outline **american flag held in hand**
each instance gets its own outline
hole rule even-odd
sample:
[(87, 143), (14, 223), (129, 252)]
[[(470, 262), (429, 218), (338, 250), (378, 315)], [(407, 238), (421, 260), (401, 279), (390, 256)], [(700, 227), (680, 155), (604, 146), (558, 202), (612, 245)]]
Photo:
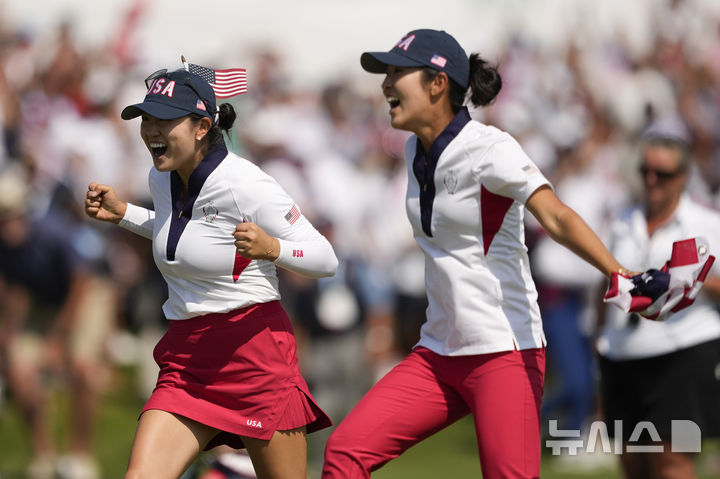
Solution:
[(604, 297), (604, 301), (615, 305), (626, 312), (635, 312), (648, 319), (659, 321), (664, 320), (674, 313), (691, 305), (699, 292), (715, 260), (714, 256), (710, 254), (707, 239), (700, 237), (673, 242), (671, 259), (660, 269), (651, 269), (640, 275), (631, 278), (612, 272), (608, 289)]
[(234, 68), (230, 69), (216, 70), (190, 63), (188, 63), (187, 68), (189, 72), (200, 76), (210, 84), (215, 92), (216, 98), (221, 99), (227, 98), (247, 92), (247, 77), (246, 70), (242, 68)]

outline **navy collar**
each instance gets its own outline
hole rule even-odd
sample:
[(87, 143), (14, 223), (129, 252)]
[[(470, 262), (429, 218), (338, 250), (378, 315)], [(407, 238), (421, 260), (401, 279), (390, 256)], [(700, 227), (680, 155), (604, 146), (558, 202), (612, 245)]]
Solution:
[(206, 180), (228, 154), (224, 141), (212, 146), (200, 164), (194, 169), (189, 178), (188, 183), (187, 194), (185, 194), (185, 186), (179, 174), (175, 171), (170, 172), (172, 210), (171, 223), (166, 248), (166, 257), (168, 261), (173, 261), (179, 240), (187, 224), (191, 220), (194, 204)]
[(432, 237), (431, 224), (433, 204), (435, 192), (434, 174), (439, 158), (445, 149), (471, 119), (469, 112), (466, 107), (462, 107), (449, 124), (432, 143), (426, 156), (421, 141), (417, 138), (416, 150), (412, 168), (420, 187), (420, 196), (421, 222), (423, 230), (427, 236)]
[(435, 139), (431, 145), (428, 153), (429, 157), (436, 161), (447, 146), (460, 132), (467, 123), (471, 121), (471, 117), (467, 108), (468, 107), (462, 107), (458, 112), (453, 119), (440, 135)]

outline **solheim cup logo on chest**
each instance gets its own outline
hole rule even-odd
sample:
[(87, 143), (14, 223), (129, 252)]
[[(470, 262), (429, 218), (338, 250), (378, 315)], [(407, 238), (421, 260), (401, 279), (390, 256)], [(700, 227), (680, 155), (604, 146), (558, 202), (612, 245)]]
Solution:
[(202, 209), (206, 222), (212, 223), (218, 215), (218, 209), (214, 205), (211, 200), (207, 205), (203, 206)]
[(454, 172), (451, 168), (446, 174), (443, 179), (443, 183), (445, 187), (449, 194), (454, 194), (456, 190), (458, 181)]

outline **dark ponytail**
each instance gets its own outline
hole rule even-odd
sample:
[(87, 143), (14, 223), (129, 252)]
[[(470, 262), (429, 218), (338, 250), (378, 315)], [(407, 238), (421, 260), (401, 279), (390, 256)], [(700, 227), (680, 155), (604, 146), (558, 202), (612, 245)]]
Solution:
[(229, 103), (224, 103), (219, 106), (219, 112), (217, 124), (220, 130), (223, 130), (229, 133), (229, 131), (233, 124), (236, 118), (236, 114), (233, 106)]
[[(502, 87), (502, 83), (500, 75), (496, 67), (491, 66), (476, 53), (472, 53), (469, 58), (470, 70), (469, 100), (476, 106), (485, 106), (490, 104), (495, 98)], [(465, 104), (468, 97), (468, 89), (465, 89), (452, 79), (450, 79), (449, 99), (454, 113), (457, 113)], [(439, 74), (438, 70), (428, 67), (423, 67), (424, 81), (430, 82)]]
[(470, 101), (476, 106), (487, 106), (493, 101), (501, 89), (502, 85), (501, 77), (496, 67), (492, 66), (480, 57), (478, 53), (474, 53), (469, 56), (470, 68)]
[[(223, 131), (229, 135), (234, 122), (236, 118), (236, 113), (231, 103), (224, 103), (219, 105), (218, 114), (218, 118), (216, 122), (214, 122), (206, 137), (210, 146), (223, 142)], [(204, 117), (196, 115), (191, 115), (197, 122)]]

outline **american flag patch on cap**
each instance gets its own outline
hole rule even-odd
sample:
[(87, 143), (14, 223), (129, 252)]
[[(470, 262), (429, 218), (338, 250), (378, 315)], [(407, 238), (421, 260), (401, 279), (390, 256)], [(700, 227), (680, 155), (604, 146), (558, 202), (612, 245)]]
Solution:
[(430, 62), (442, 68), (444, 68), (447, 62), (446, 58), (437, 54), (434, 54), (431, 59)]
[(300, 212), (296, 205), (293, 205), (293, 206), (290, 210), (284, 217), (290, 224), (294, 224), (300, 216)]

